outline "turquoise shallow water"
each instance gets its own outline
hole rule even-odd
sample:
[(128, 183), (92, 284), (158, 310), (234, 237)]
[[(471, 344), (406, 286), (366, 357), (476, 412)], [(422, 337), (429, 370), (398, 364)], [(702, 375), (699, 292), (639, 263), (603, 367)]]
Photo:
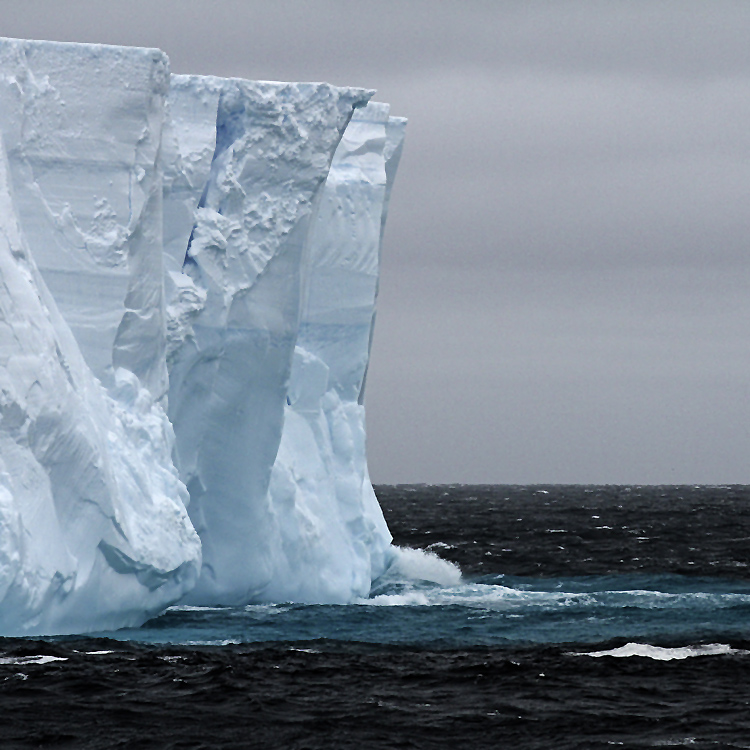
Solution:
[(322, 639), (441, 648), (484, 646), (520, 646), (526, 644), (596, 643), (616, 638), (683, 645), (708, 641), (745, 639), (750, 631), (750, 583), (664, 574), (535, 579), (497, 575), (463, 580), (456, 585), (444, 586), (415, 581), (385, 583), (371, 598), (348, 605), (275, 604), (225, 608), (175, 607), (139, 628), (101, 634), (114, 638), (149, 643), (220, 644)]

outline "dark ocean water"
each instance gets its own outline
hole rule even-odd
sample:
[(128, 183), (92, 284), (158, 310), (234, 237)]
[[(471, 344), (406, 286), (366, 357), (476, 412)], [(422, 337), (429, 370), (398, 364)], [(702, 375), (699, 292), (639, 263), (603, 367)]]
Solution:
[(345, 606), (264, 605), (235, 608), (174, 608), (140, 628), (82, 638), (0, 639), (0, 748), (526, 748), (673, 747), (750, 748), (750, 487), (498, 486), (382, 486), (376, 488), (396, 544), (404, 548), (394, 569), (378, 583), (369, 599)]

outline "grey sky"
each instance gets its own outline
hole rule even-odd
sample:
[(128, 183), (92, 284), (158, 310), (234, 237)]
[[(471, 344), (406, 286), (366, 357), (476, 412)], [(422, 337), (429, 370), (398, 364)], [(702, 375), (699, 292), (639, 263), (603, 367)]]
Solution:
[(378, 97), (411, 120), (386, 234), (376, 337), (368, 384), (368, 438), (372, 478), (377, 482), (750, 482), (750, 259), (747, 255), (750, 230), (750, 2), (576, 0), (409, 0), (262, 2), (235, 0), (0, 1), (1, 35), (155, 46), (168, 52), (174, 71), (288, 80), (320, 80), (378, 88)]

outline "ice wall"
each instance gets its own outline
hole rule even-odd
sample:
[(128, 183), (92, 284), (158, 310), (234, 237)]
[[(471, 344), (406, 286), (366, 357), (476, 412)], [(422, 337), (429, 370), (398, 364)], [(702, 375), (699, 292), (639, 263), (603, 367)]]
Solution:
[[(189, 316), (183, 303), (169, 305), (190, 324), (170, 323), (170, 328), (188, 336), (170, 358), (169, 412), (177, 437), (177, 463), (191, 496), (190, 515), (203, 543), (204, 564), (200, 580), (189, 601), (231, 604), (279, 597), (286, 590), (279, 582), (291, 575), (299, 597), (314, 598), (319, 571), (302, 562), (282, 532), (292, 511), (275, 503), (268, 491), (271, 472), (280, 444), (288, 382), (306, 285), (308, 234), (333, 155), (354, 108), (365, 104), (373, 92), (315, 84), (288, 84), (193, 77), (179, 81), (201, 98), (207, 89), (221, 91), (216, 114), (216, 148), (208, 182), (203, 192), (183, 270), (193, 284), (182, 283), (179, 298), (184, 300), (186, 288), (195, 303)], [(297, 538), (298, 548), (330, 542), (324, 533)]]
[[(356, 110), (335, 153), (311, 233), (306, 261), (306, 283), (285, 411), (282, 437), (269, 491), (271, 505), (277, 510), (282, 550), (294, 550), (281, 560), (282, 567), (265, 594), (275, 600), (343, 601), (368, 594), (372, 580), (382, 574), (390, 558), (390, 536), (367, 474), (364, 408), (360, 401), (369, 354), (378, 279), (380, 246), (389, 190), (386, 163), (399, 153), (403, 134), (402, 122), (388, 116), (388, 105), (371, 103), (365, 108)], [(303, 577), (294, 576), (294, 570), (311, 571)]]
[(161, 411), (152, 408), (152, 397), (133, 374), (121, 368), (114, 373), (115, 386), (109, 395), (92, 375), (33, 262), (15, 216), (4, 155), (0, 154), (0, 445), (0, 632), (4, 635), (76, 632), (136, 625), (163, 609), (194, 585), (200, 566), (200, 543), (185, 511), (186, 492), (170, 462), (171, 427)]
[(382, 231), (404, 123), (388, 116), (388, 106), (368, 103), (373, 91), (319, 84), (257, 82), (197, 76), (170, 76), (167, 57), (157, 50), (0, 39), (0, 635), (102, 630), (137, 624), (177, 600), (229, 604), (278, 600), (344, 602), (365, 594), (391, 558), (390, 537), (367, 476), (362, 398), (372, 332)]
[(194, 585), (201, 565), (201, 545), (184, 508), (189, 498), (170, 458), (174, 432), (157, 400), (166, 396), (165, 323), (163, 299), (161, 141), (169, 74), (167, 58), (161, 51), (1, 39), (0, 44), (0, 134), (3, 145), (2, 198), (2, 336), (0, 369), (2, 492), (0, 516), (0, 634), (55, 633), (118, 627), (139, 623), (176, 600)]
[(162, 184), (158, 160), (169, 80), (167, 55), (158, 50), (91, 45), (80, 45), (5, 39), (0, 42), (0, 126), (9, 158), (19, 218), (37, 265), (94, 374), (108, 385), (112, 382), (113, 367), (121, 366), (133, 371), (157, 399), (167, 391), (167, 371), (164, 356), (164, 323), (161, 245), (162, 241)]

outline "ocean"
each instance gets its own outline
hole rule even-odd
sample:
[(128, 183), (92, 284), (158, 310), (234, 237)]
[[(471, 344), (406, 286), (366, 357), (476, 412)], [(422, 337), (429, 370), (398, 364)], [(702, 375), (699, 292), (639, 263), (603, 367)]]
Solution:
[(397, 565), (375, 586), (370, 598), (344, 606), (281, 604), (231, 608), (175, 607), (139, 628), (85, 636), (0, 640), (0, 748), (174, 748), (527, 748), (552, 749), (680, 747), (750, 748), (750, 487), (740, 486), (399, 485), (375, 487), (399, 552)]

